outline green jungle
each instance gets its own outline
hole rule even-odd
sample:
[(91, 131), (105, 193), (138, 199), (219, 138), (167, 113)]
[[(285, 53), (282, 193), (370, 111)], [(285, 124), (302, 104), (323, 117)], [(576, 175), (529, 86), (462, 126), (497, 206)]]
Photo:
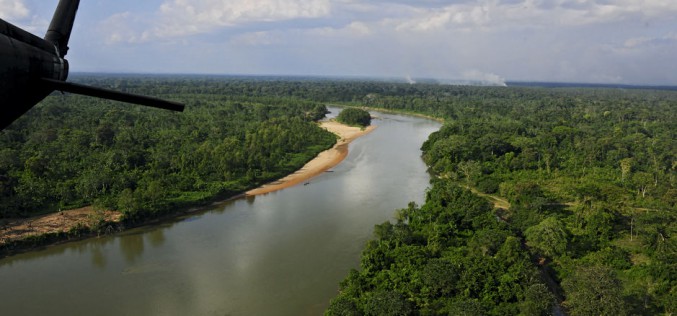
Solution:
[(677, 91), (609, 88), (481, 87), (370, 81), (264, 77), (130, 76), (78, 75), (73, 81), (184, 102), (188, 108), (181, 114), (71, 95), (54, 94), (0, 133), (0, 221), (94, 204), (95, 208), (120, 210), (126, 222), (139, 222), (206, 201), (232, 196), (294, 171), (318, 153), (334, 144), (337, 138), (314, 123), (325, 116), (327, 104), (428, 116), (445, 122), (422, 146), (423, 158), (433, 176), (424, 205), (405, 204), (391, 221), (374, 226), (374, 238), (365, 245), (359, 269), (352, 270), (341, 283), (326, 315), (670, 315), (677, 312)]
[(370, 125), (371, 121), (371, 116), (368, 111), (362, 109), (356, 108), (346, 108), (340, 112), (337, 117), (336, 120), (341, 123), (348, 125), (361, 127), (365, 127)]

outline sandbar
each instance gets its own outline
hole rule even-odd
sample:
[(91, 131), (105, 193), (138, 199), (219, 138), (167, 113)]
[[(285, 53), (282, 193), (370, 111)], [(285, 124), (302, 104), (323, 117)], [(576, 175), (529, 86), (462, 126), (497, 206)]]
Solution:
[[(52, 233), (68, 232), (72, 228), (81, 225), (85, 227), (93, 227), (101, 220), (111, 223), (116, 223), (120, 221), (122, 213), (114, 211), (101, 211), (97, 212), (90, 206), (64, 211), (23, 219), (7, 219), (0, 221), (0, 246), (31, 236), (35, 236)], [(279, 180), (249, 191), (244, 194), (248, 196), (258, 195), (277, 191), (301, 183), (324, 172), (340, 163), (348, 155), (348, 144), (355, 139), (372, 131), (376, 126), (370, 126), (364, 129), (349, 126), (333, 121), (320, 122), (320, 126), (341, 137), (332, 148), (321, 153), (298, 171)]]
[(320, 126), (335, 134), (340, 138), (332, 148), (322, 152), (316, 157), (307, 163), (299, 170), (283, 178), (246, 192), (245, 196), (251, 196), (264, 194), (280, 190), (302, 183), (324, 172), (337, 165), (344, 160), (348, 153), (348, 144), (354, 140), (369, 133), (374, 130), (377, 126), (371, 125), (365, 128), (355, 127), (342, 124), (333, 120), (320, 122)]

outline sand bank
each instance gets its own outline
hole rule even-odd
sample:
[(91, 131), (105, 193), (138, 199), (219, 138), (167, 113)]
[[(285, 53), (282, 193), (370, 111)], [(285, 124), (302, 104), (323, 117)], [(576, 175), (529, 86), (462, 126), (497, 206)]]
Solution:
[[(29, 237), (55, 233), (67, 232), (75, 227), (92, 227), (102, 220), (111, 223), (120, 222), (121, 213), (113, 211), (97, 212), (90, 206), (77, 209), (69, 210), (23, 219), (8, 219), (0, 220), (0, 247), (8, 243)], [(359, 128), (344, 125), (334, 121), (321, 122), (322, 127), (339, 136), (339, 140), (332, 148), (321, 153), (298, 171), (277, 181), (249, 191), (244, 194), (249, 196), (263, 194), (283, 189), (304, 182), (313, 177), (322, 173), (341, 162), (348, 154), (348, 144), (355, 139), (372, 131), (376, 126), (371, 126), (363, 130)]]
[(247, 196), (259, 195), (276, 191), (302, 183), (304, 183), (309, 179), (318, 175), (339, 164), (348, 155), (348, 144), (357, 138), (367, 134), (377, 127), (372, 125), (364, 129), (345, 125), (332, 120), (330, 121), (321, 122), (321, 127), (339, 136), (339, 140), (332, 148), (321, 153), (315, 158), (310, 161), (299, 170), (279, 180), (246, 192)]

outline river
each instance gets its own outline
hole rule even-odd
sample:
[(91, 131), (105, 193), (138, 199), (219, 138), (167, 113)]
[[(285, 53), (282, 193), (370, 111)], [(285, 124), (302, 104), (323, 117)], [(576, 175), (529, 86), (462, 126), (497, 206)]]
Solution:
[(1, 315), (321, 315), (337, 292), (339, 283), (352, 268), (358, 268), (361, 249), (372, 236), (373, 226), (393, 218), (394, 212), (411, 201), (421, 204), (430, 178), (420, 157), (420, 146), (441, 124), (427, 119), (373, 112), (376, 130), (350, 144), (348, 157), (330, 171), (312, 179), (307, 183), (269, 194), (219, 203), (202, 212), (160, 225), (129, 230), (119, 234), (58, 245), (0, 260)]

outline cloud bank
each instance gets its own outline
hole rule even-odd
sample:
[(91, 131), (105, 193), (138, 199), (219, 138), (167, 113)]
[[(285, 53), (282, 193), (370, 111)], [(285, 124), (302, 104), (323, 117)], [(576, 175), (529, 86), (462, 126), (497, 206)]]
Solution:
[[(140, 4), (130, 0), (119, 0), (105, 5), (107, 15), (81, 27), (89, 32), (74, 34), (73, 54), (78, 54), (77, 41), (90, 49), (86, 56), (100, 56), (109, 60), (124, 59), (135, 65), (115, 71), (213, 73), (376, 76), (476, 80), (499, 83), (505, 80), (604, 82), (655, 84), (677, 84), (677, 36), (674, 29), (677, 12), (677, 1), (667, 0), (287, 0), (157, 0)], [(0, 0), (3, 15), (12, 8), (12, 16), (32, 16), (31, 2)], [(102, 4), (83, 2), (79, 15), (85, 17)], [(94, 60), (83, 56), (86, 62), (72, 63), (75, 67), (88, 63), (84, 70), (102, 70)]]

